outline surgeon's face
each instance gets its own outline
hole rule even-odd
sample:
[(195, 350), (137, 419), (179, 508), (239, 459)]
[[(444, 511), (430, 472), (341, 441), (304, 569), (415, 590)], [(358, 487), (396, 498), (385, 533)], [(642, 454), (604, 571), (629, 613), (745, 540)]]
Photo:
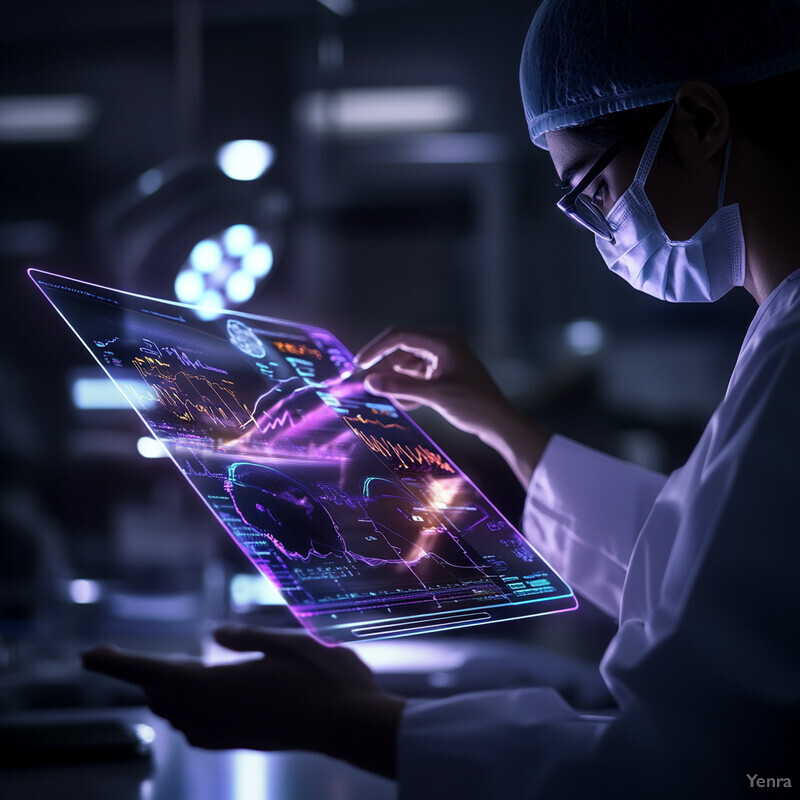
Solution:
[[(663, 144), (646, 182), (645, 190), (667, 235), (674, 240), (685, 240), (691, 238), (715, 211), (721, 170), (701, 170), (683, 161), (673, 152), (664, 152)], [(646, 142), (633, 142), (620, 153), (587, 188), (585, 193), (604, 214), (608, 213), (633, 180)], [(546, 137), (550, 155), (560, 180), (568, 178), (570, 186), (575, 186), (604, 152), (604, 148), (588, 144), (567, 129), (548, 133)], [(665, 137), (670, 136), (674, 125), (672, 120)]]
[[(557, 172), (559, 180), (573, 188), (603, 154), (603, 148), (588, 144), (567, 130), (549, 132), (546, 137), (550, 155)], [(624, 149), (597, 177), (587, 188), (584, 193), (586, 197), (591, 199), (595, 206), (606, 215), (630, 184), (634, 176), (641, 153), (637, 147), (629, 146)]]

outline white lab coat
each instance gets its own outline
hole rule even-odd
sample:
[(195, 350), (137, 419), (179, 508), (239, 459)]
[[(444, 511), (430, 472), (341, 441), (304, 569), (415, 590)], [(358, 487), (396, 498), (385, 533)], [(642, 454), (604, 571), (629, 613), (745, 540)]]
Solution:
[[(409, 704), (401, 725), (398, 754), (399, 795), (402, 800), (530, 800), (681, 797), (730, 798), (745, 792), (752, 776), (792, 779), (793, 788), (800, 786), (800, 769), (779, 775), (770, 760), (785, 747), (784, 726), (800, 706), (800, 269), (784, 281), (759, 308), (745, 339), (727, 391), (687, 463), (667, 478), (555, 436), (548, 446), (529, 486), (522, 528), (533, 543), (575, 589), (619, 620), (619, 630), (602, 658), (601, 671), (621, 710), (609, 718), (579, 713), (549, 688), (494, 691)], [(800, 764), (800, 743), (796, 743), (794, 764)]]

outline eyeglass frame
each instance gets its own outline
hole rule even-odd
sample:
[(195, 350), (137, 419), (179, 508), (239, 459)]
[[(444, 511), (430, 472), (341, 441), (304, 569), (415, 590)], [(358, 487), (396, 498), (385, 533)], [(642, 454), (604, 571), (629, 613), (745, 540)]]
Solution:
[[(629, 142), (623, 139), (617, 142), (605, 151), (589, 169), (578, 183), (557, 202), (557, 207), (571, 220), (610, 242), (615, 243), (613, 232), (604, 215), (591, 200), (587, 200), (582, 196), (585, 190), (621, 152)], [(585, 209), (596, 218), (596, 222), (581, 216), (579, 208)]]

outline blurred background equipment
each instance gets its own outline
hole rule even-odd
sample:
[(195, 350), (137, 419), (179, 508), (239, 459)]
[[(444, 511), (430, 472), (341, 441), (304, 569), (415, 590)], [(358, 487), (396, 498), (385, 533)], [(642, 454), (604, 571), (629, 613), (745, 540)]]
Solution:
[[(158, 652), (204, 653), (214, 621), (232, 619), (278, 625), (292, 624), (284, 608), (201, 506), (130, 410), (118, 404), (105, 379), (24, 275), (31, 265), (137, 293), (323, 325), (355, 350), (389, 324), (455, 326), (462, 330), (517, 405), (557, 431), (656, 469), (671, 470), (684, 460), (722, 394), (754, 307), (750, 298), (734, 292), (712, 306), (672, 307), (635, 292), (605, 269), (592, 241), (556, 212), (555, 173), (546, 155), (529, 143), (517, 83), (519, 53), (537, 2), (509, 0), (494, 5), (466, 0), (193, 0), (127, 3), (41, 0), (17, 6), (0, 28), (0, 315), (0, 439), (6, 479), (0, 494), (0, 713), (138, 704), (142, 697), (80, 674), (74, 652), (99, 638)], [(595, 666), (615, 626), (586, 603), (573, 615), (492, 626), (475, 649), (469, 630), (441, 636), (426, 672), (410, 670), (397, 648), (384, 652), (379, 668), (395, 690), (429, 694), (530, 682), (541, 651)], [(510, 519), (518, 521), (525, 493), (497, 455), (423, 410), (416, 418)], [(304, 762), (233, 759), (227, 766), (230, 786), (276, 786)], [(196, 780), (162, 796), (247, 797), (213, 783), (211, 761), (192, 762)], [(336, 796), (390, 797), (385, 784), (361, 787), (350, 772)], [(581, 693), (565, 666), (563, 691), (591, 705), (609, 702), (601, 693)], [(329, 797), (331, 782), (306, 786), (310, 797)], [(141, 775), (131, 796), (145, 797)]]

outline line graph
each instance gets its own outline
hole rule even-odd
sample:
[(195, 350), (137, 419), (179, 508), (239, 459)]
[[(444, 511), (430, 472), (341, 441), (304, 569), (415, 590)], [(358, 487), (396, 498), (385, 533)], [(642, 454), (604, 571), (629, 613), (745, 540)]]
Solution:
[(382, 436), (374, 436), (361, 431), (345, 418), (345, 421), (357, 437), (373, 452), (382, 456), (389, 461), (392, 469), (399, 471), (426, 472), (437, 470), (455, 474), (455, 468), (441, 455), (420, 444), (410, 445), (394, 442)]
[(376, 425), (384, 429), (392, 429), (407, 430), (406, 427), (398, 423), (384, 423), (377, 419), (373, 419), (365, 418), (362, 414), (358, 414), (356, 417), (348, 416), (343, 416), (343, 420), (349, 424), (352, 423), (369, 424)]
[[(270, 418), (268, 422), (261, 418), (255, 422), (261, 433), (267, 433), (289, 427), (294, 426), (294, 421), (288, 409), (276, 417)], [(263, 416), (269, 416), (267, 413)]]
[(548, 611), (575, 607), (568, 589), (505, 519), (411, 419), (386, 398), (369, 394), (347, 348), (328, 332), (295, 323), (225, 313), (211, 322), (179, 313), (175, 304), (104, 289), (99, 294), (68, 278), (39, 286), (127, 397), (185, 477), (256, 568), (280, 586), (292, 610), (312, 630), (333, 641), (352, 639), (348, 626), (392, 618), (392, 631), (401, 631), (404, 617), (489, 608), (498, 619), (515, 617), (518, 604), (545, 601)]
[(200, 359), (194, 360), (185, 353), (174, 348), (169, 347), (165, 347), (163, 352), (169, 355), (173, 355), (177, 360), (185, 366), (190, 368), (206, 370), (222, 374), (228, 374), (226, 370), (210, 366), (203, 363)]
[(138, 356), (131, 362), (149, 389), (143, 392), (134, 391), (137, 400), (141, 405), (156, 404), (185, 423), (210, 424), (217, 428), (240, 429), (255, 421), (250, 411), (237, 396), (233, 384), (229, 386), (211, 380), (200, 374), (190, 374), (183, 370), (174, 373), (168, 363), (149, 356)]
[(199, 359), (193, 359), (184, 352), (172, 346), (165, 346), (161, 348), (153, 341), (147, 338), (143, 339), (144, 346), (139, 348), (140, 352), (156, 359), (162, 359), (165, 355), (172, 356), (185, 366), (193, 369), (209, 371), (222, 374), (228, 374), (226, 370), (210, 366), (204, 363)]

